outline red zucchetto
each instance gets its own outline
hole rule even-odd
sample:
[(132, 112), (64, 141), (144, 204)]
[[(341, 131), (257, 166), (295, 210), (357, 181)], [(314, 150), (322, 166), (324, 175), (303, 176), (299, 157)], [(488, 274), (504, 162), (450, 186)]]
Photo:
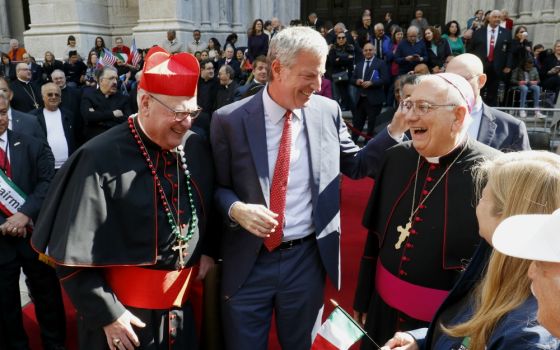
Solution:
[(196, 96), (200, 68), (198, 60), (192, 54), (186, 53), (170, 54), (162, 48), (158, 46), (154, 46), (149, 51), (146, 56), (139, 87), (148, 92), (157, 94), (177, 96)]

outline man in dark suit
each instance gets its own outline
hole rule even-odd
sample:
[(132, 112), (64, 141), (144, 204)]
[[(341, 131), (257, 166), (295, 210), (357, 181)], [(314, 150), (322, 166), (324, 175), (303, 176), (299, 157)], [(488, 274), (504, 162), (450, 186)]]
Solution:
[(308, 25), (313, 29), (317, 31), (319, 31), (321, 27), (324, 23), (323, 20), (319, 19), (316, 13), (314, 12), (313, 12), (308, 15)]
[(43, 71), (41, 66), (33, 62), (29, 53), (24, 53), (23, 56), (23, 62), (26, 63), (31, 72), (31, 80), (32, 82), (40, 84), (41, 83), (42, 75)]
[(224, 50), (225, 54), (225, 58), (219, 61), (218, 64), (218, 68), (220, 68), (224, 65), (228, 65), (232, 67), (234, 71), (235, 75), (236, 76), (232, 77), (237, 82), (238, 82), (241, 75), (240, 63), (234, 56), (234, 51), (233, 47), (229, 46)]
[[(61, 293), (60, 285), (53, 269), (39, 260), (38, 254), (32, 250), (29, 240), (29, 225), (36, 220), (54, 172), (52, 153), (46, 143), (39, 139), (13, 131), (8, 130), (8, 118), (9, 98), (4, 92), (0, 92), (0, 166), (2, 173), (1, 187), (3, 192), (11, 192), (10, 199), (2, 203), (5, 208), (0, 216), (0, 288), (0, 349), (29, 349), (28, 338), (24, 331), (20, 301), (19, 279), (21, 268), (28, 278), (28, 286), (33, 299), (41, 331), (43, 348), (47, 350), (64, 350), (65, 334), (65, 316)], [(19, 189), (17, 190), (6, 181), (9, 177)], [(19, 193), (24, 192), (26, 197), (17, 198)]]
[(320, 89), (328, 48), (319, 33), (307, 27), (291, 27), (282, 31), (271, 40), (268, 59), (270, 76), (268, 85), (254, 96), (223, 107), (214, 113), (211, 126), (211, 138), (218, 185), (215, 200), (227, 223), (222, 239), (223, 272), (222, 277), (222, 312), (226, 349), (267, 349), (269, 326), (274, 309), (280, 345), (286, 349), (310, 349), (313, 326), (320, 320), (326, 273), (336, 287), (340, 287), (339, 262), (340, 227), (339, 198), (339, 175), (341, 171), (351, 177), (362, 177), (373, 172), (387, 147), (397, 143), (389, 136), (391, 131), (401, 136), (404, 131), (402, 121), (393, 123), (361, 151), (351, 140), (342, 119), (340, 108), (335, 101), (313, 94)]
[(475, 94), (476, 102), (471, 113), (472, 121), (468, 130), (470, 137), (499, 150), (506, 151), (513, 151), (526, 150), (530, 149), (529, 140), (524, 122), (519, 120), (508, 114), (491, 107), (483, 103), (480, 92), (487, 82), (488, 77), (483, 72), (483, 65), (480, 59), (472, 54), (462, 54), (452, 59), (447, 65), (446, 72), (454, 73), (459, 75), (466, 79), (471, 85)]
[(381, 111), (383, 103), (385, 100), (384, 85), (389, 83), (390, 79), (386, 64), (375, 56), (375, 46), (368, 42), (363, 49), (364, 60), (358, 63), (354, 71), (351, 79), (351, 83), (357, 86), (358, 93), (356, 111), (353, 117), (353, 126), (356, 130), (352, 137), (355, 143), (360, 135), (367, 118), (368, 126), (367, 135), (371, 137), (374, 131), (376, 118)]
[(252, 72), (253, 80), (245, 83), (245, 85), (239, 87), (235, 93), (234, 100), (237, 101), (246, 97), (254, 95), (257, 92), (265, 85), (268, 77), (268, 69), (265, 56), (259, 56), (254, 60), (253, 65), (253, 70)]
[(117, 88), (117, 73), (114, 67), (106, 66), (96, 72), (96, 77), (99, 85), (98, 89), (86, 93), (82, 96), (81, 103), (81, 114), (86, 124), (84, 131), (84, 139), (88, 140), (113, 127), (125, 121), (131, 115), (128, 97), (120, 93)]
[[(19, 133), (26, 134), (34, 137), (43, 139), (46, 143), (46, 135), (40, 126), (38, 122), (36, 117), (30, 114), (24, 113), (16, 110), (10, 107), (8, 111), (9, 123), (9, 129), (10, 129)], [(13, 97), (13, 93), (6, 78), (0, 76), (0, 92), (4, 92), (10, 101)]]
[(16, 70), (17, 79), (13, 81), (10, 85), (13, 95), (10, 103), (12, 108), (27, 113), (42, 106), (39, 89), (37, 85), (31, 81), (32, 74), (30, 69), (26, 63), (17, 63)]
[(499, 82), (505, 79), (505, 74), (509, 74), (511, 70), (512, 60), (511, 48), (512, 36), (510, 31), (500, 26), (500, 20), (501, 13), (497, 10), (493, 10), (489, 16), (488, 25), (482, 27), (481, 29), (474, 32), (467, 48), (467, 52), (471, 53), (479, 57), (483, 64), (484, 68), (484, 72), (488, 77), (485, 89), (485, 102), (492, 106), (498, 106), (498, 98), (497, 94)]
[(61, 92), (61, 99), (60, 108), (65, 109), (71, 112), (77, 118), (82, 119), (80, 109), (81, 93), (80, 89), (74, 87), (70, 87), (66, 82), (66, 77), (64, 71), (59, 69), (55, 69), (51, 74), (52, 82), (56, 84), (60, 88)]
[(53, 153), (55, 160), (54, 169), (59, 169), (79, 145), (77, 141), (81, 139), (82, 126), (82, 122), (73, 115), (70, 111), (59, 108), (61, 101), (61, 90), (55, 83), (47, 83), (41, 87), (41, 91), (42, 97), (45, 107), (40, 109), (35, 110), (31, 113), (35, 115), (41, 127), (46, 134), (48, 143)]

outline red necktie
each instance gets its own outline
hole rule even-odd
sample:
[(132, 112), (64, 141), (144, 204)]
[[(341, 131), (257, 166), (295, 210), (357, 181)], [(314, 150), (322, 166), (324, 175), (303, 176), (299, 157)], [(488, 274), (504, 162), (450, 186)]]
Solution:
[(0, 146), (0, 167), (5, 173), (10, 179), (11, 177), (11, 167), (6, 152)]
[(494, 58), (495, 38), (495, 29), (492, 29), (491, 34), (490, 42), (489, 51), (487, 58), (488, 62), (492, 62)]
[(281, 244), (285, 214), (286, 198), (289, 170), (291, 147), (291, 126), (292, 112), (287, 110), (284, 119), (284, 124), (279, 148), (272, 181), (270, 196), (270, 210), (278, 214), (277, 220), (278, 224), (277, 228), (269, 237), (265, 239), (264, 243), (268, 250), (272, 251)]

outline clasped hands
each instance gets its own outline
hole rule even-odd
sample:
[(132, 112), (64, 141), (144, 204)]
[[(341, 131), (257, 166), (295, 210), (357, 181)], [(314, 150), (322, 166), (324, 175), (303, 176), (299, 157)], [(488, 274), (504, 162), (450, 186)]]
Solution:
[(20, 212), (18, 212), (13, 215), (7, 218), (5, 222), (0, 225), (0, 232), (4, 235), (8, 235), (16, 237), (26, 237), (27, 233), (27, 230), (26, 226), (30, 223), (30, 218), (26, 215)]

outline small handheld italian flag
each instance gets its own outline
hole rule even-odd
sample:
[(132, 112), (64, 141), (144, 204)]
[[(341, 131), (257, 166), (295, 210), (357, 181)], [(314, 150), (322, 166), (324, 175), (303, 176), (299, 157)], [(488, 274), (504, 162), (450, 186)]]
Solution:
[(331, 301), (336, 307), (322, 325), (318, 332), (316, 337), (312, 345), (311, 350), (346, 350), (362, 337), (365, 333), (356, 323), (335, 301), (331, 300)]

